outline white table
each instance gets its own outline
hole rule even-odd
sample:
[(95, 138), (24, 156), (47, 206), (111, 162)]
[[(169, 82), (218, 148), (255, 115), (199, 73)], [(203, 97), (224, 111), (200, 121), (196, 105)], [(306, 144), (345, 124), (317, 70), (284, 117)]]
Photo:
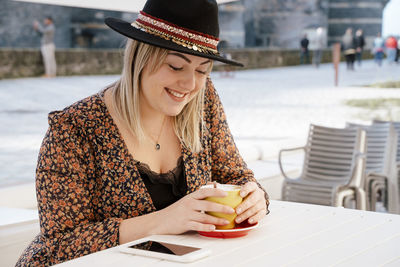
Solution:
[(262, 221), (259, 227), (249, 232), (248, 236), (232, 239), (219, 239), (204, 237), (194, 233), (189, 233), (182, 235), (156, 236), (166, 241), (183, 242), (190, 245), (206, 247), (212, 249), (212, 255), (199, 261), (189, 264), (183, 264), (127, 254), (119, 253), (118, 247), (109, 249), (79, 258), (62, 264), (61, 266), (149, 266), (153, 267), (160, 266), (228, 266), (346, 266), (400, 266), (400, 215), (377, 213), (347, 209), (296, 203), (279, 201), (271, 201), (271, 214)]
[(39, 224), (38, 214), (37, 210), (33, 210), (14, 208), (0, 207), (0, 266), (14, 266), (17, 260), (23, 251), (40, 231)]

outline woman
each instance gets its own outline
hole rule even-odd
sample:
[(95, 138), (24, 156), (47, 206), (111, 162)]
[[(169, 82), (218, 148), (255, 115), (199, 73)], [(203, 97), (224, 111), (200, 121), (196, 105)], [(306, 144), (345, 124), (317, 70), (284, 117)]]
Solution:
[(389, 36), (386, 40), (385, 45), (387, 56), (388, 63), (391, 64), (395, 63), (396, 61), (397, 44), (397, 39), (393, 36)]
[(348, 71), (349, 70), (354, 70), (354, 64), (356, 52), (355, 45), (355, 40), (353, 34), (353, 32), (351, 28), (348, 28), (345, 33), (342, 39), (342, 41), (343, 49), (346, 61)]
[(379, 32), (374, 40), (373, 44), (373, 48), (372, 52), (374, 55), (374, 60), (377, 65), (380, 66), (382, 65), (382, 61), (384, 56), (384, 46), (385, 46), (383, 38), (381, 37), (381, 33)]
[[(213, 211), (238, 214), (236, 222), (256, 223), (267, 214), (268, 198), (239, 154), (228, 127), (221, 102), (208, 76), (214, 60), (236, 65), (241, 64), (221, 57), (216, 49), (218, 33), (217, 6), (216, 1), (202, 0), (176, 0), (172, 1), (148, 0), (138, 19), (133, 24), (112, 18), (105, 20), (108, 26), (129, 38), (125, 51), (123, 72), (120, 80), (97, 94), (80, 101), (61, 111), (54, 112), (49, 115), (49, 129), (45, 137), (40, 151), (36, 180), (41, 232), (23, 254), (16, 265), (23, 266), (32, 264), (47, 265), (58, 263), (154, 234), (178, 234), (192, 230), (213, 231), (216, 225), (225, 225), (226, 221), (206, 214), (201, 211)], [(205, 201), (205, 197), (226, 195), (223, 191), (215, 188), (199, 189), (203, 185), (212, 181), (242, 185), (241, 195), (247, 198), (234, 210), (227, 206)]]

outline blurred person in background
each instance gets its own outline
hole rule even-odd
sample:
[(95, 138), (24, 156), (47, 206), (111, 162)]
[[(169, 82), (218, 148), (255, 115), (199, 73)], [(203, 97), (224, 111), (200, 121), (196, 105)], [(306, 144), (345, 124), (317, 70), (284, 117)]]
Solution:
[(362, 29), (358, 29), (356, 32), (355, 42), (356, 52), (356, 60), (358, 64), (358, 66), (361, 66), (363, 50), (365, 45), (365, 38), (364, 38)]
[(44, 20), (43, 26), (37, 21), (33, 21), (33, 26), (34, 30), (38, 32), (41, 36), (41, 52), (43, 60), (45, 71), (44, 77), (55, 77), (56, 75), (55, 47), (54, 40), (55, 28), (53, 20), (51, 16), (47, 16)]
[(389, 36), (386, 40), (385, 44), (387, 56), (388, 63), (391, 64), (395, 63), (397, 50), (398, 45), (397, 40), (394, 36)]
[(325, 40), (324, 31), (322, 27), (318, 27), (316, 30), (316, 33), (315, 38), (313, 41), (314, 46), (313, 57), (313, 65), (317, 68), (318, 68), (321, 62), (322, 54), (323, 51), (322, 51), (325, 46)]
[(384, 50), (385, 44), (383, 38), (381, 37), (381, 33), (378, 33), (376, 38), (374, 40), (373, 45), (372, 52), (374, 56), (374, 60), (377, 65), (380, 66), (382, 65), (382, 61), (384, 56)]
[(304, 35), (300, 42), (301, 51), (300, 52), (300, 64), (309, 64), (309, 51), (308, 47), (309, 45), (309, 41), (307, 37), (307, 34), (304, 34)]
[(396, 61), (395, 59), (396, 63), (399, 63), (400, 51), (400, 36), (397, 40), (397, 46)]
[(345, 56), (347, 69), (350, 70), (354, 70), (354, 64), (356, 52), (355, 39), (353, 35), (353, 32), (351, 28), (348, 28), (342, 38), (342, 46), (343, 52)]

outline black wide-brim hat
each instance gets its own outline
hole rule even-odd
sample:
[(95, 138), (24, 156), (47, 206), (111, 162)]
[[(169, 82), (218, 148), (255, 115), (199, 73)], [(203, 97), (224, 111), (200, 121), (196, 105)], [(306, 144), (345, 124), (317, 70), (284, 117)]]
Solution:
[(244, 66), (240, 63), (223, 57), (219, 52), (217, 47), (219, 40), (218, 5), (215, 0), (147, 0), (143, 9), (139, 14), (138, 19), (132, 23), (127, 22), (116, 18), (106, 18), (105, 23), (112, 29), (125, 36), (141, 42), (163, 48), (210, 59), (237, 66)]

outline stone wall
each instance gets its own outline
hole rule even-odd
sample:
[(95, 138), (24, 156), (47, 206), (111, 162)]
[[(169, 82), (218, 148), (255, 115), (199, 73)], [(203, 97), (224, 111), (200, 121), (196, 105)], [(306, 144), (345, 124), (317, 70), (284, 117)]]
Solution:
[[(57, 71), (57, 75), (62, 76), (76, 75), (111, 74), (116, 74), (121, 72), (122, 68), (122, 50), (102, 50), (70, 49), (60, 49), (56, 51)], [(0, 79), (9, 78), (31, 77), (43, 75), (44, 71), (41, 55), (39, 50), (31, 49), (0, 49)]]
[[(70, 49), (59, 49), (56, 51), (57, 69), (57, 75), (61, 76), (78, 75), (88, 75), (117, 74), (121, 73), (123, 55), (122, 50)], [(44, 71), (40, 51), (32, 49), (0, 49), (0, 79), (10, 78), (33, 77), (42, 75)], [(259, 48), (244, 49), (226, 50), (225, 52), (231, 54), (233, 59), (243, 63), (246, 67), (237, 69), (245, 69), (266, 68), (286, 66), (293, 66), (299, 64), (299, 50), (275, 50)], [(322, 58), (322, 62), (331, 62), (331, 50), (325, 50)], [(214, 70), (221, 70), (226, 66), (217, 62), (214, 65)], [(367, 58), (371, 57), (370, 53), (365, 52), (363, 57)]]
[[(244, 64), (245, 65), (244, 69), (268, 68), (275, 67), (290, 66), (299, 65), (299, 60), (300, 55), (298, 50), (279, 50), (256, 48), (250, 48), (248, 49), (234, 50), (230, 52), (232, 54), (232, 58)], [(322, 62), (331, 62), (331, 54), (329, 50), (325, 50), (322, 57)], [(312, 57), (312, 51), (310, 54), (310, 62)], [(216, 65), (219, 67), (219, 64)]]

